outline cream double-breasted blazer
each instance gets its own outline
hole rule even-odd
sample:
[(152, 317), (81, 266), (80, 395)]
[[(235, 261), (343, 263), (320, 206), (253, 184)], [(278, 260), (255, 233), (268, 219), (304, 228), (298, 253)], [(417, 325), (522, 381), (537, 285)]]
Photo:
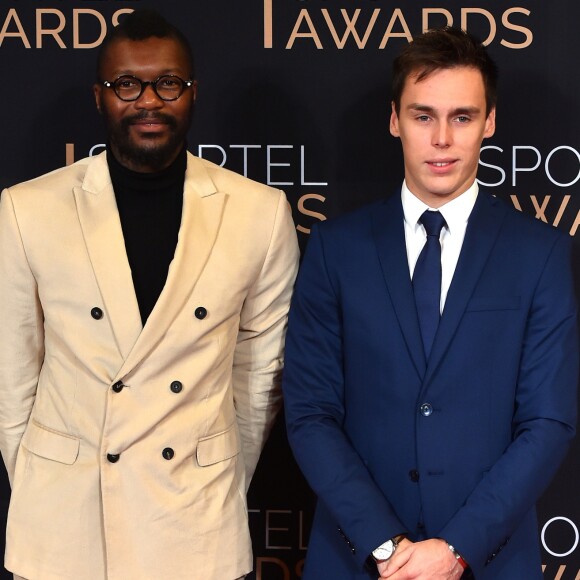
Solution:
[(295, 230), (284, 194), (188, 154), (182, 218), (177, 247), (162, 294), (143, 329), (140, 317), (105, 153), (3, 191), (0, 201), (0, 447), (12, 486), (5, 564), (10, 571), (32, 580), (124, 580), (169, 579), (232, 580), (252, 570), (251, 546), (247, 522), (246, 490), (281, 399), (279, 385), (288, 307), (297, 267), (298, 253)]

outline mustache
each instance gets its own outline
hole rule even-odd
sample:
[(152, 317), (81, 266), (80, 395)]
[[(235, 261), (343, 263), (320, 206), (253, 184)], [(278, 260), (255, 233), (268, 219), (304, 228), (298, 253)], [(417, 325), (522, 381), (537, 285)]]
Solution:
[(142, 121), (154, 123), (159, 122), (167, 124), (170, 128), (175, 129), (177, 126), (177, 121), (173, 116), (160, 112), (154, 112), (142, 111), (136, 114), (126, 117), (121, 120), (121, 125), (126, 129), (133, 123)]

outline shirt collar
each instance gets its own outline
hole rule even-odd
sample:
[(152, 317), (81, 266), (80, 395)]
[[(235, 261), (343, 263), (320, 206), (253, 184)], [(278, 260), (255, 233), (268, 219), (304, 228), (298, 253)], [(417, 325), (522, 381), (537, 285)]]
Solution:
[[(445, 220), (448, 231), (452, 233), (457, 229), (465, 226), (472, 211), (475, 204), (479, 188), (476, 180), (463, 194), (462, 194), (438, 208)], [(405, 180), (402, 185), (401, 196), (405, 221), (415, 232), (420, 226), (419, 219), (426, 210), (436, 208), (431, 208), (417, 197), (409, 190)]]

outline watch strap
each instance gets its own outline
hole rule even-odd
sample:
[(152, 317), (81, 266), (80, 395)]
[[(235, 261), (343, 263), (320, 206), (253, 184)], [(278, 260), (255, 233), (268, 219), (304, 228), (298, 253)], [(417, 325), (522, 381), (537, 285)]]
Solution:
[(403, 533), (397, 535), (392, 538), (391, 539), (395, 545), (398, 545), (401, 541), (407, 537), (407, 534)]
[(455, 547), (448, 543), (447, 542), (447, 546), (463, 569), (463, 570), (467, 570), (469, 567), (467, 563), (460, 554), (455, 548)]

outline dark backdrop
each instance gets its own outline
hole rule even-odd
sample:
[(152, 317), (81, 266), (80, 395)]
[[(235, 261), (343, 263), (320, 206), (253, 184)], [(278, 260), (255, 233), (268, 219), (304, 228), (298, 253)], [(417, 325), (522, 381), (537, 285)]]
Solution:
[[(187, 34), (196, 50), (199, 98), (189, 141), (190, 150), (250, 177), (283, 188), (289, 196), (302, 248), (313, 222), (331, 217), (393, 192), (403, 180), (400, 144), (388, 134), (390, 63), (400, 48), (424, 27), (454, 23), (486, 39), (501, 71), (496, 135), (483, 145), (479, 178), (496, 196), (576, 237), (580, 219), (580, 117), (576, 115), (580, 85), (577, 63), (580, 52), (580, 3), (576, 0), (467, 1), (299, 0), (2, 0), (0, 7), (0, 67), (3, 140), (0, 161), (0, 188), (23, 181), (100, 150), (105, 136), (91, 96), (96, 52), (103, 34), (122, 13), (139, 7), (156, 7)], [(279, 421), (264, 453), (249, 494), (250, 520), (254, 540), (257, 580), (288, 580), (300, 577), (314, 502), (288, 450), (283, 424)], [(546, 579), (580, 579), (580, 500), (577, 493), (580, 476), (578, 443), (539, 506)], [(0, 482), (1, 506), (6, 509), (10, 489), (4, 476)]]

